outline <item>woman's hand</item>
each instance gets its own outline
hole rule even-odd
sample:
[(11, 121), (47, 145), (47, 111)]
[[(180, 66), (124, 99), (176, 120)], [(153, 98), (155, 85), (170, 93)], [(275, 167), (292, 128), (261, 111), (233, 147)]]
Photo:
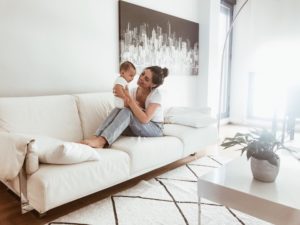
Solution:
[(151, 103), (147, 108), (147, 109), (142, 108), (139, 103), (139, 102), (133, 99), (129, 94), (128, 90), (125, 90), (126, 101), (125, 104), (126, 107), (130, 108), (130, 109), (138, 120), (142, 123), (147, 123), (151, 120), (155, 113), (158, 107), (160, 107), (160, 104)]
[(124, 93), (125, 97), (125, 102), (124, 100), (125, 104), (125, 107), (130, 108), (130, 106), (135, 105), (142, 109), (143, 109), (140, 105), (140, 103), (136, 100), (131, 97), (129, 93), (128, 89), (129, 88), (125, 89)]
[(113, 89), (113, 92), (114, 96), (118, 97), (123, 99), (124, 103), (124, 107), (127, 107), (128, 109), (129, 105), (130, 97), (129, 92), (127, 86), (125, 87), (127, 88), (123, 88), (122, 86), (117, 84)]
[(122, 86), (118, 84), (116, 84), (113, 89), (113, 92), (114, 96), (124, 99), (125, 99), (125, 95), (123, 86)]
[(129, 108), (131, 103), (132, 103), (133, 100), (130, 95), (129, 92), (128, 88), (126, 87), (124, 90), (124, 106), (128, 108)]

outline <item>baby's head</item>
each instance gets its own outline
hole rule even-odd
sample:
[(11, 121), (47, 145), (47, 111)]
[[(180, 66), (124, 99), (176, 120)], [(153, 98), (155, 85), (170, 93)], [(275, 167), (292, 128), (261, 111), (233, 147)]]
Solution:
[(120, 75), (128, 82), (132, 81), (136, 73), (136, 69), (134, 65), (132, 65), (134, 64), (128, 61), (124, 61), (120, 66)]

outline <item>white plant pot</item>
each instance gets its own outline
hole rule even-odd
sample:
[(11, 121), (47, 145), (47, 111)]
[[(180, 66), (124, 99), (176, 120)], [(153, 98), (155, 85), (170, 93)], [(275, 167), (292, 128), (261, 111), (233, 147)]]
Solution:
[(263, 182), (274, 182), (278, 174), (279, 170), (280, 163), (280, 159), (278, 157), (278, 166), (276, 166), (270, 163), (266, 160), (262, 160), (251, 157), (251, 168), (253, 176), (256, 179)]

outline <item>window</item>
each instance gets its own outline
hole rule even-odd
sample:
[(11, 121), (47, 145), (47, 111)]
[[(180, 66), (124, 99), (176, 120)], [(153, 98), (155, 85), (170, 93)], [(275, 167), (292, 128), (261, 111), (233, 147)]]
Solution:
[[(221, 118), (224, 118), (229, 117), (229, 112), (230, 90), (230, 76), (231, 54), (231, 42), (232, 38), (231, 35), (230, 35), (226, 44), (223, 61), (223, 80), (221, 90), (221, 108), (220, 110)], [(224, 42), (226, 38), (227, 33), (230, 28), (230, 25), (232, 20), (233, 6), (223, 2), (221, 3), (220, 14), (220, 23), (219, 21), (220, 26), (219, 45), (219, 49), (223, 50), (224, 46)]]
[(294, 86), (300, 86), (300, 80), (299, 76), (300, 70), (298, 64), (300, 44), (289, 41), (279, 40), (281, 41), (270, 41), (265, 43), (258, 48), (257, 49), (254, 56), (253, 68), (253, 72), (250, 73), (249, 81), (249, 94), (248, 117), (254, 119), (271, 119), (274, 117), (283, 118), (285, 114), (285, 109), (289, 92)]

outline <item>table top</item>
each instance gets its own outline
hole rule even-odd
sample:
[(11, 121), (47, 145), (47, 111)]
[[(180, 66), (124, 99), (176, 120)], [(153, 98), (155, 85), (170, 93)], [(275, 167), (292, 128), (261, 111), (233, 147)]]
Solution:
[(198, 182), (204, 182), (236, 191), (242, 192), (247, 194), (253, 196), (290, 207), (300, 210), (300, 161), (296, 159), (286, 152), (287, 153), (279, 155), (281, 159), (279, 173), (274, 183), (264, 183), (253, 178), (251, 170), (250, 161), (247, 161), (246, 156), (240, 157), (223, 166), (212, 171), (200, 177)]

